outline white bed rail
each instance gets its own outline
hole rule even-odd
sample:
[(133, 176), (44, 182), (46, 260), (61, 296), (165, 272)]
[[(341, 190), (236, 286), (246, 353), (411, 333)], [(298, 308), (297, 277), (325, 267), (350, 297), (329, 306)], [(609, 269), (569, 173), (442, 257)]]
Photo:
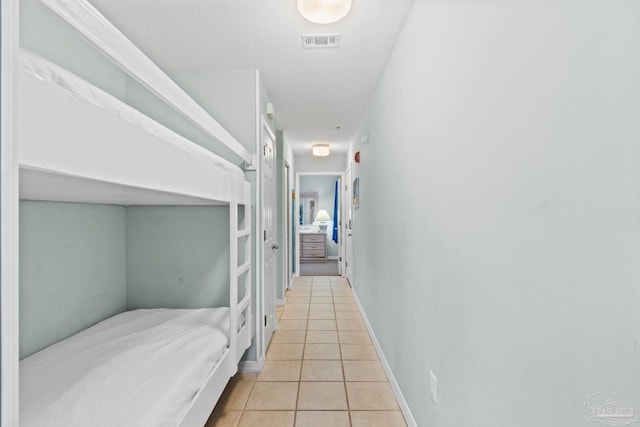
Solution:
[[(232, 182), (228, 191), (233, 195), (229, 205), (230, 249), (230, 307), (229, 344), (222, 362), (212, 372), (207, 383), (196, 395), (184, 419), (179, 423), (180, 427), (201, 427), (211, 414), (212, 406), (222, 393), (230, 377), (236, 374), (239, 361), (246, 349), (250, 346), (252, 337), (251, 268), (251, 188), (249, 182)], [(238, 254), (239, 242), (244, 243), (244, 251), (243, 255), (246, 261), (239, 265), (239, 258)], [(244, 216), (240, 222), (239, 209), (240, 205), (244, 207)], [(240, 290), (244, 291), (244, 295), (239, 302)], [(242, 324), (238, 323), (243, 320)]]
[(28, 51), (21, 50), (19, 71), (16, 84), (20, 95), (17, 105), (16, 125), (18, 129), (21, 197), (25, 199), (116, 204), (227, 204), (230, 200), (229, 191), (236, 191), (236, 199), (242, 198), (244, 177), (240, 168), (203, 147), (185, 138), (118, 99), (59, 66)]
[(81, 35), (96, 47), (103, 55), (155, 95), (169, 106), (189, 120), (208, 135), (229, 149), (243, 161), (250, 164), (252, 160), (251, 155), (247, 149), (241, 144), (139, 49), (129, 40), (96, 9), (86, 0), (41, 0), (41, 2), (59, 16)]

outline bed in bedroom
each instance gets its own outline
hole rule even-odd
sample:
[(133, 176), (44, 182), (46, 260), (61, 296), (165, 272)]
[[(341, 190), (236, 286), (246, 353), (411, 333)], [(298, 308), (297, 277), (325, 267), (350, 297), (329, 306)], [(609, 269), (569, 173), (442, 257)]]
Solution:
[[(222, 206), (228, 208), (228, 305), (217, 308), (181, 309), (156, 308), (127, 311), (116, 315), (22, 359), (19, 364), (19, 426), (203, 426), (228, 381), (237, 371), (239, 360), (252, 341), (251, 244), (251, 188), (240, 168), (174, 132), (58, 65), (25, 50), (19, 52), (20, 65), (16, 76), (18, 99), (17, 123), (20, 199), (60, 203), (85, 203), (126, 206)], [(231, 136), (211, 124), (211, 117), (205, 118), (172, 86), (167, 89), (161, 80), (152, 92), (177, 94), (172, 106), (181, 105), (185, 114), (195, 111), (193, 120), (228, 142)], [(139, 60), (143, 55), (132, 46), (126, 53)], [(63, 8), (74, 3), (53, 1)], [(239, 151), (238, 159), (245, 160), (245, 152)], [(160, 69), (144, 66), (157, 74)]]
[(69, 338), (48, 347), (21, 361), (21, 426), (177, 426), (185, 416), (194, 397), (219, 363), (229, 345), (229, 308), (187, 310), (173, 309), (142, 309), (125, 312), (103, 321)]

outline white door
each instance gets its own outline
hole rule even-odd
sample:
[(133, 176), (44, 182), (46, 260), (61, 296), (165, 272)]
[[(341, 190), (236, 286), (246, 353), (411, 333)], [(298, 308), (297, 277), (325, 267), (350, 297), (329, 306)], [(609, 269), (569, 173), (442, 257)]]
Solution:
[(352, 263), (353, 259), (352, 244), (353, 209), (352, 177), (352, 168), (350, 167), (345, 174), (345, 192), (343, 200), (345, 201), (345, 217), (344, 215), (345, 231), (344, 235), (345, 243), (345, 268), (344, 275), (351, 283), (352, 271)]
[(261, 169), (262, 173), (262, 228), (263, 250), (263, 323), (264, 331), (263, 336), (264, 350), (266, 350), (272, 335), (277, 328), (276, 303), (276, 258), (275, 254), (278, 247), (276, 240), (276, 193), (275, 166), (276, 162), (275, 143), (275, 137), (267, 123), (263, 118), (262, 123), (262, 147), (261, 151), (262, 157)]

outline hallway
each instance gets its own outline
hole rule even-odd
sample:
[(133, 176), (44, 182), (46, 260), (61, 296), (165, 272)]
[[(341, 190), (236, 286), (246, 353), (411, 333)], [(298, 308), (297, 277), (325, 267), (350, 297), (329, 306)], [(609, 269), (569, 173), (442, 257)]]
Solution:
[(294, 427), (318, 427), (322, 426), (343, 427), (402, 427), (406, 425), (360, 314), (351, 290), (345, 278), (338, 277), (314, 276), (297, 278), (291, 291), (287, 293), (286, 306), (278, 308), (279, 328), (271, 340), (263, 370), (260, 374), (239, 374), (231, 380), (206, 427)]
[(300, 263), (300, 276), (340, 276), (339, 269), (338, 260), (329, 260), (325, 263)]

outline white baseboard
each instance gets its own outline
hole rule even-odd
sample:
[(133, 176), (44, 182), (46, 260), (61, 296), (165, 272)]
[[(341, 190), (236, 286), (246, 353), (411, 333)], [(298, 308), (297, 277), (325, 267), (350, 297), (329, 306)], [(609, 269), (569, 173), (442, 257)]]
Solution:
[(276, 299), (276, 302), (277, 306), (283, 306), (287, 303), (286, 302), (284, 298), (282, 299)]
[(354, 289), (352, 287), (352, 291), (364, 322), (372, 340), (374, 346), (392, 389), (400, 407), (401, 411), (403, 414), (408, 427), (417, 427), (416, 422), (405, 399), (382, 350), (364, 310)]
[(258, 373), (262, 371), (264, 364), (264, 360), (262, 361), (241, 361), (238, 368), (239, 372), (248, 373)]
[(330, 260), (339, 260), (339, 256), (328, 256), (327, 259)]

